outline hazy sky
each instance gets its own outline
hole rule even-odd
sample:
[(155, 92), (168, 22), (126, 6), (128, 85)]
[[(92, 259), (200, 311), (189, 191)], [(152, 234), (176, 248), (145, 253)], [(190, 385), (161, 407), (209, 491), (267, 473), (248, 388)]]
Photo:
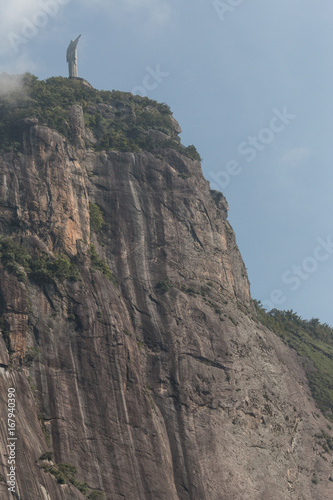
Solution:
[(329, 0), (168, 0), (0, 0), (0, 70), (12, 73), (30, 71), (42, 79), (52, 76), (67, 76), (66, 50), (70, 40), (82, 34), (79, 46), (79, 74), (98, 89), (132, 91), (169, 104), (184, 131), (181, 136), (184, 144), (195, 144), (203, 159), (203, 172), (213, 188), (221, 190), (230, 202), (229, 219), (235, 230), (238, 243), (248, 270), (253, 297), (262, 300), (268, 308), (293, 309), (305, 318), (317, 317), (333, 326), (332, 290), (333, 286), (332, 168), (333, 66), (333, 2)]

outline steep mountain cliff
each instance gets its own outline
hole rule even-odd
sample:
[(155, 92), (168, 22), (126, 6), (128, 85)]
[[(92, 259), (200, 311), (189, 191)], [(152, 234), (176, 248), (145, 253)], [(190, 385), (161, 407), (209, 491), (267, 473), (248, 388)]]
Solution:
[[(312, 397), (301, 358), (258, 321), (256, 310), (252, 303), (246, 271), (227, 217), (228, 205), (222, 194), (211, 190), (201, 171), (199, 157), (194, 147), (184, 148), (178, 138), (180, 129), (167, 107), (129, 94), (98, 92), (84, 82), (53, 79), (42, 83), (27, 74), (20, 91), (3, 98), (0, 110), (1, 127), (0, 184), (0, 321), (1, 429), (0, 450), (0, 498), (29, 500), (94, 499), (117, 500), (332, 500), (332, 433), (330, 422), (321, 414)], [(15, 389), (16, 400), (15, 449), (15, 492), (8, 492), (9, 459), (7, 389)]]

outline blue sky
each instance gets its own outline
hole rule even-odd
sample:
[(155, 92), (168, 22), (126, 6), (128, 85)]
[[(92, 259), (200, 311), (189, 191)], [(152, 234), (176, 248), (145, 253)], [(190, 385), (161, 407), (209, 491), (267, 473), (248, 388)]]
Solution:
[(1, 0), (0, 41), (0, 70), (12, 73), (30, 71), (42, 79), (52, 76), (67, 76), (66, 50), (70, 40), (82, 34), (78, 48), (79, 74), (98, 89), (134, 91), (170, 105), (183, 130), (181, 137), (184, 144), (195, 144), (203, 159), (203, 172), (213, 188), (223, 191), (229, 202), (229, 219), (235, 230), (238, 243), (248, 270), (253, 297), (261, 300), (269, 308), (292, 309), (305, 318), (317, 317), (333, 326), (332, 290), (333, 276), (333, 230), (331, 216), (333, 209), (332, 127), (333, 105), (333, 4), (328, 0), (220, 0), (94, 0)]

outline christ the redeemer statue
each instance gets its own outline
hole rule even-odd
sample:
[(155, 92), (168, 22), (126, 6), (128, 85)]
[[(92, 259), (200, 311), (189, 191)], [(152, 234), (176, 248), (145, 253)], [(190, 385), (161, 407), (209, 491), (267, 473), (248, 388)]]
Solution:
[(81, 35), (79, 35), (76, 39), (71, 41), (67, 50), (67, 60), (69, 67), (69, 77), (78, 77), (77, 64), (77, 46)]

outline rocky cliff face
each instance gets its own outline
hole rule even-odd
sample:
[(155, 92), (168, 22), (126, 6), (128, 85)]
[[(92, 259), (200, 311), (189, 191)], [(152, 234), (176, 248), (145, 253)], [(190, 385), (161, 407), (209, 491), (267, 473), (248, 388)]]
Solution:
[[(222, 194), (210, 191), (208, 182), (202, 176), (200, 164), (169, 148), (160, 155), (148, 153), (95, 152), (84, 145), (88, 133), (78, 107), (71, 113), (75, 148), (56, 132), (29, 119), (19, 124), (24, 154), (2, 153), (0, 159), (0, 231), (33, 258), (55, 259), (61, 253), (80, 272), (76, 280), (30, 273), (21, 265), (0, 267), (0, 312), (1, 316), (0, 363), (1, 386), (0, 497), (27, 500), (102, 498), (109, 500), (332, 500), (332, 455), (323, 449), (323, 441), (332, 435), (328, 421), (320, 414), (310, 394), (300, 358), (269, 331), (256, 322), (250, 296), (248, 277), (227, 218), (228, 205)], [(8, 493), (7, 403), (7, 388), (15, 388), (17, 404), (16, 494)], [(101, 230), (91, 230), (89, 203), (99, 206), (105, 222)], [(114, 277), (101, 271), (107, 263)], [(77, 468), (76, 479), (68, 470), (70, 465)]]

